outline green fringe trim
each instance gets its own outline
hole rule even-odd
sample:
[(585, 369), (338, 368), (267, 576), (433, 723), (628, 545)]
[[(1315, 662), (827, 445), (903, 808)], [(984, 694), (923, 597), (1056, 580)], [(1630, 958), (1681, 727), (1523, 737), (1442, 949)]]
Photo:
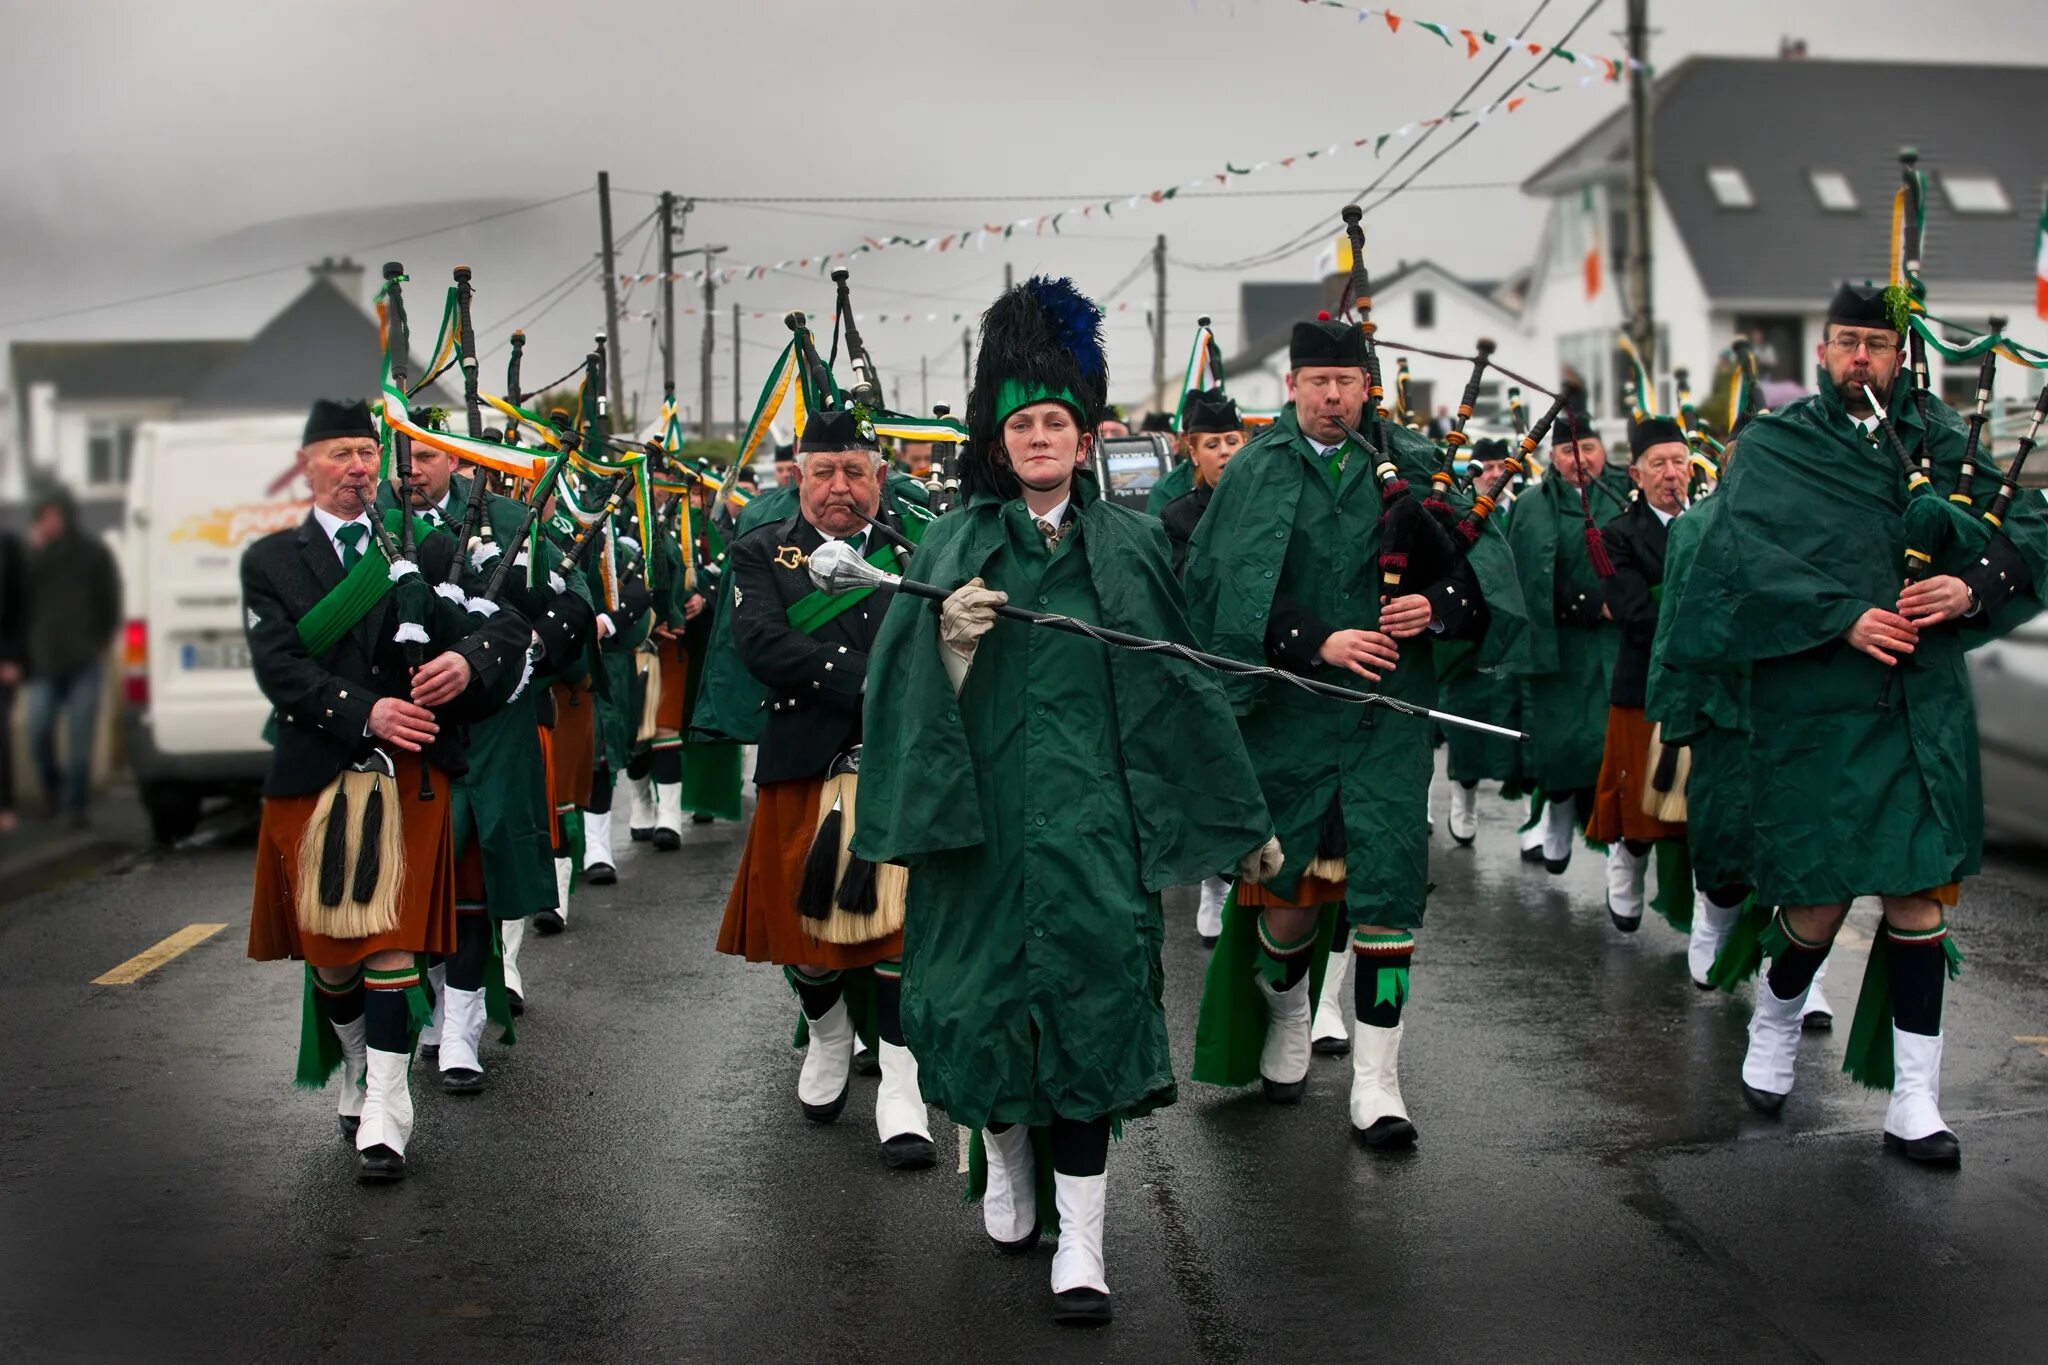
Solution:
[(1732, 992), (1738, 984), (1755, 976), (1761, 969), (1764, 953), (1761, 939), (1776, 920), (1771, 908), (1760, 905), (1753, 891), (1742, 905), (1739, 916), (1724, 940), (1708, 975), (1709, 984), (1719, 990)]
[(485, 984), (485, 999), (487, 1020), (501, 1029), (500, 1044), (507, 1046), (515, 1045), (517, 1040), (510, 1004), (510, 994), (504, 970), (504, 949), (500, 923), (494, 918), (488, 918), (491, 953), (486, 967)]
[[(1198, 1015), (1191, 1079), (1204, 1083), (1232, 1087), (1250, 1085), (1259, 1079), (1258, 1065), (1268, 1016), (1252, 975), (1258, 957), (1257, 911), (1239, 908), (1234, 886), (1223, 906), (1223, 932), (1209, 958)], [(1334, 904), (1322, 907), (1318, 920), (1315, 948), (1310, 957), (1310, 1000), (1318, 999), (1342, 907)]]
[(300, 1037), (294, 1086), (317, 1090), (325, 1088), (334, 1072), (341, 1067), (344, 1060), (340, 1041), (319, 1002), (315, 969), (309, 964), (304, 967)]
[(572, 894), (582, 880), (582, 864), (586, 845), (585, 838), (584, 813), (579, 807), (562, 815), (565, 851), (571, 865), (569, 887)]
[[(1893, 1008), (1890, 958), (1891, 940), (1881, 921), (1873, 940), (1844, 1057), (1843, 1071), (1865, 1088), (1888, 1091), (1895, 1083), (1894, 1045), (1892, 1036)], [(1959, 974), (1962, 957), (1952, 935), (1942, 941), (1949, 978), (1954, 981)]]
[(1391, 1003), (1398, 1007), (1404, 1005), (1410, 994), (1410, 969), (1406, 967), (1379, 967), (1377, 971), (1375, 990), (1375, 1006)]
[(1694, 886), (1687, 842), (1683, 839), (1658, 840), (1653, 847), (1658, 887), (1652, 906), (1674, 929), (1688, 934), (1692, 926), (1694, 907)]

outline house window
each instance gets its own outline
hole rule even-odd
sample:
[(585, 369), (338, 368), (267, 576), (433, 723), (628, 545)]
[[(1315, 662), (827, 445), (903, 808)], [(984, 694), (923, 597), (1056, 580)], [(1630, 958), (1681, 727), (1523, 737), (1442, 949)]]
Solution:
[(87, 486), (105, 488), (125, 488), (131, 473), (135, 431), (135, 424), (126, 422), (94, 421), (88, 425), (86, 449), (87, 461), (86, 478)]
[(1832, 213), (1854, 213), (1859, 206), (1853, 189), (1844, 173), (1831, 170), (1815, 170), (1809, 172), (1809, 180), (1815, 196), (1823, 210)]
[(1962, 172), (1942, 172), (1940, 179), (1951, 210), (1960, 215), (2002, 215), (2011, 213), (2011, 205), (2001, 184), (1995, 177), (1986, 173)]
[(1436, 314), (1434, 293), (1430, 290), (1418, 290), (1414, 296), (1414, 326), (1419, 329), (1429, 329), (1434, 327)]
[(1756, 202), (1745, 177), (1739, 169), (1731, 167), (1709, 167), (1706, 173), (1711, 191), (1717, 204), (1724, 209), (1753, 209)]

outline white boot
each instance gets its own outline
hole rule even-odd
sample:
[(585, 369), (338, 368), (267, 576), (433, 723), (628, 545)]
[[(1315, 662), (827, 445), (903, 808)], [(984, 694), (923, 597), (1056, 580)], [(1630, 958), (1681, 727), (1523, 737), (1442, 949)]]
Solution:
[(1644, 908), (1644, 894), (1648, 856), (1635, 854), (1629, 850), (1625, 840), (1618, 839), (1608, 847), (1605, 863), (1607, 890), (1607, 905), (1612, 923), (1621, 932), (1634, 933), (1640, 925)]
[(1546, 829), (1544, 820), (1540, 817), (1534, 822), (1519, 832), (1519, 843), (1521, 860), (1525, 862), (1542, 862)]
[(446, 966), (444, 962), (431, 965), (427, 970), (432, 1006), (430, 1021), (420, 1030), (417, 1042), (420, 1049), (437, 1051), (442, 1037), (442, 1026), (446, 1013)]
[(843, 998), (836, 1000), (823, 1016), (808, 1020), (809, 1040), (798, 1081), (798, 1096), (805, 1116), (820, 1123), (834, 1120), (844, 1107), (850, 1085), (850, 1073), (855, 1032)]
[(1103, 1259), (1104, 1226), (1106, 1209), (1106, 1174), (1074, 1176), (1056, 1172), (1054, 1179), (1056, 1200), (1060, 1218), (1060, 1233), (1052, 1261), (1050, 1285), (1056, 1297), (1055, 1315), (1063, 1320), (1103, 1320), (1111, 1316)]
[(1711, 990), (1712, 986), (1708, 978), (1715, 960), (1729, 932), (1741, 915), (1742, 903), (1726, 907), (1716, 906), (1704, 892), (1696, 892), (1693, 917), (1688, 942), (1687, 956), (1689, 973), (1694, 984), (1701, 990)]
[(1893, 1026), (1895, 1081), (1883, 1126), (1886, 1146), (1917, 1162), (1934, 1165), (1960, 1166), (1960, 1148), (1955, 1136), (1946, 1126), (1939, 1111), (1940, 1070), (1944, 1038), (1908, 1032)]
[(609, 811), (604, 813), (584, 812), (585, 847), (583, 861), (583, 870), (588, 881), (599, 885), (616, 883), (616, 875), (611, 846), (612, 815)]
[(1347, 1024), (1352, 1012), (1347, 986), (1350, 961), (1353, 955), (1347, 937), (1340, 939), (1340, 946), (1330, 954), (1311, 1029), (1311, 1046), (1314, 1054), (1341, 1055), (1350, 1051), (1351, 1045)]
[(367, 1153), (374, 1147), (385, 1147), (400, 1158), (397, 1172), (384, 1172), (385, 1176), (402, 1173), (402, 1157), (413, 1126), (414, 1114), (408, 1083), (409, 1054), (368, 1048), (366, 1052), (366, 1072), (364, 1100), (356, 1137), (357, 1151)]
[(1038, 1241), (1039, 1225), (1036, 1209), (1035, 1160), (1029, 1127), (1016, 1123), (1001, 1133), (982, 1131), (987, 1179), (982, 1205), (985, 1231), (1002, 1250), (1017, 1253), (1029, 1250)]
[(684, 821), (681, 783), (655, 785), (654, 789), (655, 801), (655, 819), (654, 844), (658, 850), (669, 851), (680, 848)]
[(1359, 1020), (1353, 1048), (1353, 1081), (1349, 1102), (1351, 1121), (1368, 1145), (1376, 1149), (1402, 1149), (1414, 1146), (1418, 1135), (1407, 1113), (1399, 1088), (1398, 1053), (1405, 1024), (1386, 1029)]
[(450, 987), (442, 994), (441, 1041), (438, 1059), (445, 1091), (467, 1093), (481, 1088), (483, 1069), (479, 1054), (486, 1014), (483, 990), (464, 990)]
[(1305, 972), (1300, 980), (1286, 990), (1275, 990), (1262, 972), (1254, 971), (1257, 989), (1267, 1005), (1268, 1017), (1259, 1066), (1267, 1099), (1275, 1103), (1297, 1103), (1303, 1094), (1311, 1055), (1310, 1028), (1309, 975)]
[(1452, 781), (1450, 785), (1448, 816), (1448, 829), (1452, 837), (1459, 845), (1470, 846), (1476, 838), (1476, 784), (1468, 785)]
[(1831, 1031), (1833, 1022), (1833, 1010), (1822, 988), (1822, 984), (1827, 974), (1830, 958), (1822, 962), (1809, 988), (1802, 1010), (1802, 1027), (1808, 1031), (1824, 1032)]
[(1762, 1113), (1776, 1115), (1794, 1084), (1794, 1069), (1801, 1036), (1801, 1010), (1806, 993), (1791, 1000), (1781, 1000), (1773, 993), (1767, 972), (1757, 979), (1747, 1050), (1740, 1072), (1745, 1100)]
[(1221, 877), (1209, 877), (1200, 882), (1200, 896), (1197, 915), (1197, 931), (1206, 944), (1213, 945), (1223, 931), (1223, 907), (1228, 895), (1228, 883)]
[(557, 893), (557, 905), (551, 910), (542, 910), (535, 915), (535, 929), (543, 935), (558, 933), (565, 929), (569, 918), (570, 886), (574, 872), (573, 858), (567, 856), (554, 858), (553, 863)]
[(652, 779), (648, 775), (637, 778), (628, 776), (627, 783), (631, 796), (629, 833), (632, 842), (645, 842), (651, 838), (657, 823), (657, 817)]
[(931, 1138), (926, 1107), (920, 1091), (918, 1063), (908, 1048), (882, 1040), (878, 1042), (881, 1076), (877, 1094), (875, 1116), (885, 1162), (896, 1170), (928, 1167), (935, 1161), (935, 1148)]
[(1554, 874), (1560, 874), (1567, 869), (1573, 851), (1575, 798), (1560, 800), (1552, 798), (1546, 802), (1541, 823), (1543, 859), (1547, 870)]
[(501, 921), (503, 973), (508, 991), (514, 998), (514, 1013), (523, 1008), (524, 996), (523, 976), (519, 966), (520, 953), (527, 930), (528, 919), (520, 918)]
[(359, 1017), (350, 1023), (331, 1025), (340, 1043), (343, 1056), (340, 1091), (337, 1102), (337, 1115), (343, 1135), (353, 1137), (358, 1128), (365, 1101), (365, 1078), (367, 1065), (364, 1018)]

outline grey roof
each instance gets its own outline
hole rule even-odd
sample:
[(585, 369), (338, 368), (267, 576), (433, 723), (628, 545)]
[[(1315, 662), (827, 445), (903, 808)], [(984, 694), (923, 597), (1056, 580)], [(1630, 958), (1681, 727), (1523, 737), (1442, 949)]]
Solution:
[(200, 377), (241, 351), (246, 342), (230, 340), (87, 341), (83, 342), (15, 342), (10, 346), (11, 392), (20, 397), (37, 383), (52, 383), (65, 401), (180, 400)]
[[(1346, 277), (1334, 274), (1319, 282), (1244, 282), (1240, 284), (1241, 350), (1223, 361), (1226, 377), (1255, 367), (1288, 344), (1294, 323), (1313, 319), (1318, 312), (1332, 309), (1341, 297)], [(1432, 262), (1421, 260), (1400, 263), (1395, 269), (1370, 276), (1374, 293), (1381, 292)]]
[[(316, 397), (372, 397), (378, 390), (382, 354), (376, 321), (324, 278), (315, 278), (302, 293), (241, 348), (198, 381), (188, 393), (186, 411), (305, 411)], [(454, 400), (437, 384), (417, 395), (416, 402), (448, 406)], [(438, 311), (417, 326), (430, 327), (440, 319)], [(417, 383), (421, 372), (415, 359), (411, 378)]]
[[(2044, 169), (2039, 144), (2011, 127), (2012, 111), (2048, 106), (2048, 68), (1696, 56), (1662, 74), (1655, 86), (1653, 145), (1656, 184), (1710, 299), (1825, 303), (1842, 279), (1886, 280), (1891, 200), (1901, 180), (1896, 153), (1907, 144), (1918, 149), (1929, 186), (1923, 272), (1937, 313), (1943, 282), (2022, 287), (2032, 273)], [(1589, 181), (1613, 181), (1627, 174), (1630, 144), (1627, 110), (1612, 115), (1523, 182), (1526, 193), (1566, 195)], [(1959, 217), (1950, 211), (1940, 181), (1943, 170), (1987, 172), (1999, 179), (2013, 208), (2009, 215)], [(1720, 209), (1710, 191), (1705, 170), (1726, 164), (1742, 171), (1757, 203), (1751, 210)], [(1823, 211), (1807, 179), (1812, 170), (1839, 170), (1852, 186), (1859, 208), (1849, 214)]]

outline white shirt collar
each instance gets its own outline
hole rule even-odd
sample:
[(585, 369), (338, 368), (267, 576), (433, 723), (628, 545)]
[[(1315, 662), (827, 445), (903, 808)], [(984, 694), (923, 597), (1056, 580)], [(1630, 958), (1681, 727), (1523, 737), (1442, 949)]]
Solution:
[(1676, 513), (1666, 513), (1654, 505), (1646, 502), (1648, 507), (1659, 520), (1662, 525), (1667, 526), (1675, 519)]
[(1303, 437), (1319, 455), (1326, 456), (1340, 448), (1345, 443), (1341, 440), (1333, 444), (1324, 444), (1303, 432)]
[(313, 509), (315, 517), (330, 540), (340, 544), (335, 534), (338, 528), (345, 525), (356, 524), (368, 528), (369, 522), (366, 514), (358, 513), (354, 518), (342, 518), (328, 512), (316, 504)]
[(1056, 528), (1062, 525), (1068, 509), (1072, 501), (1071, 494), (1043, 515), (1032, 513), (1034, 520), (1041, 520), (1047, 522)]

